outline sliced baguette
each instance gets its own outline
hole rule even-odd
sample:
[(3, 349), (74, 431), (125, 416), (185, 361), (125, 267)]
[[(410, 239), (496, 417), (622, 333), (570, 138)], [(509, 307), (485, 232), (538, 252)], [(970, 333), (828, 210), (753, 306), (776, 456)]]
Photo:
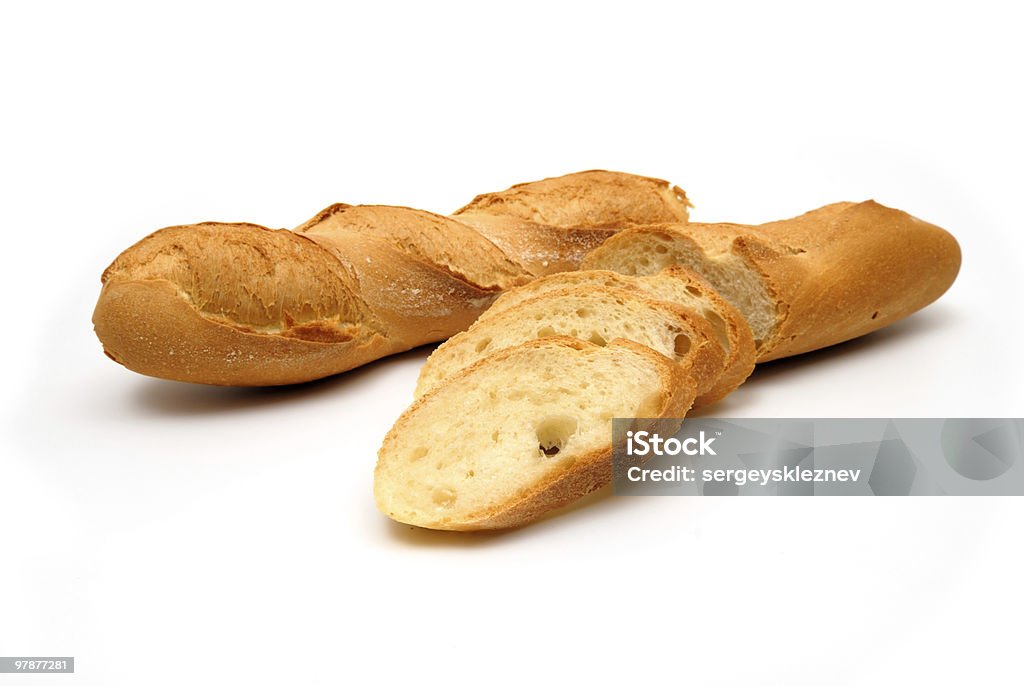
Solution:
[(432, 529), (469, 530), (519, 526), (608, 484), (611, 477), (611, 421), (612, 417), (683, 418), (694, 397), (695, 388), (681, 368), (653, 350), (629, 341), (616, 340), (603, 347), (567, 337), (552, 337), (525, 343), (493, 354), (457, 374), (422, 397), (406, 410), (388, 433), (379, 452), (374, 481), (374, 495), (379, 510), (396, 521)]
[(421, 395), (461, 370), (492, 353), (530, 340), (558, 335), (570, 336), (602, 345), (616, 338), (625, 338), (649, 347), (677, 362), (693, 377), (702, 403), (705, 395), (718, 398), (722, 391), (718, 384), (724, 369), (725, 355), (712, 327), (704, 318), (691, 310), (652, 298), (640, 292), (599, 286), (565, 288), (545, 293), (521, 303), (497, 315), (475, 323), (468, 330), (453, 337), (436, 349), (421, 370), (415, 394)]
[(724, 371), (716, 384), (718, 397), (702, 396), (698, 404), (705, 404), (720, 399), (743, 383), (754, 369), (755, 347), (751, 330), (742, 314), (718, 293), (711, 284), (690, 269), (676, 265), (654, 275), (636, 277), (605, 270), (589, 270), (561, 273), (543, 277), (523, 286), (506, 291), (477, 321), (484, 321), (524, 302), (550, 292), (570, 287), (611, 287), (642, 292), (654, 298), (690, 308), (709, 321), (726, 355)]
[(960, 267), (960, 249), (955, 239), (945, 230), (904, 213), (869, 201), (828, 205), (795, 218), (756, 226), (729, 224), (676, 224), (629, 228), (611, 238), (584, 258), (583, 269), (607, 269), (633, 275), (652, 274), (672, 265), (685, 265), (702, 275), (747, 318), (756, 342), (759, 362), (799, 354), (849, 340), (891, 324), (930, 304), (945, 292), (954, 281)]

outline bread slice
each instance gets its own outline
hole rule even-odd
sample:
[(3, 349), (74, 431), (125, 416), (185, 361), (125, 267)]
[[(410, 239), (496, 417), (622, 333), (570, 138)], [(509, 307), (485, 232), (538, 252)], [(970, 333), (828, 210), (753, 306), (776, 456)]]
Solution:
[(505, 528), (521, 525), (607, 484), (611, 479), (612, 417), (684, 417), (696, 390), (681, 368), (653, 350), (623, 339), (601, 346), (566, 337), (551, 337), (508, 348), (488, 357), (437, 386), (406, 410), (388, 433), (379, 452), (373, 492), (378, 508), (393, 520), (426, 528), (460, 530)]
[(677, 362), (692, 375), (699, 395), (710, 394), (716, 396), (721, 392), (718, 381), (724, 369), (724, 353), (710, 324), (695, 312), (670, 303), (653, 299), (640, 292), (614, 288), (589, 286), (567, 288), (549, 292), (521, 303), (497, 315), (475, 323), (468, 330), (453, 337), (436, 349), (421, 370), (416, 391), (419, 396), (464, 368), (492, 353), (530, 340), (558, 335), (570, 336), (602, 345), (616, 338), (625, 338), (645, 345)]
[(631, 228), (617, 234), (589, 254), (582, 263), (584, 269), (607, 269), (633, 275), (653, 274), (672, 265), (685, 265), (703, 276), (746, 317), (755, 338), (758, 362), (776, 359), (833, 345), (874, 331), (907, 316), (936, 300), (955, 280), (962, 259), (957, 241), (945, 230), (904, 213), (869, 201), (861, 203), (834, 203), (792, 219), (755, 226), (728, 224), (673, 224)]
[(477, 321), (486, 320), (535, 297), (569, 287), (611, 287), (642, 292), (654, 298), (686, 307), (697, 312), (710, 323), (726, 355), (724, 371), (715, 386), (719, 397), (701, 396), (697, 404), (706, 404), (720, 399), (743, 383), (754, 369), (755, 347), (751, 330), (742, 314), (719, 294), (710, 283), (688, 268), (676, 265), (653, 275), (636, 277), (605, 270), (589, 270), (561, 273), (543, 277), (523, 286), (504, 292)]
[(701, 275), (745, 317), (759, 350), (771, 336), (776, 324), (775, 302), (762, 277), (739, 256), (730, 252), (731, 241), (750, 227), (728, 224), (694, 224), (690, 225), (655, 225), (629, 228), (621, 232), (621, 237), (613, 237), (589, 254), (583, 261), (583, 269), (610, 270), (633, 276), (654, 275), (669, 267), (683, 266)]

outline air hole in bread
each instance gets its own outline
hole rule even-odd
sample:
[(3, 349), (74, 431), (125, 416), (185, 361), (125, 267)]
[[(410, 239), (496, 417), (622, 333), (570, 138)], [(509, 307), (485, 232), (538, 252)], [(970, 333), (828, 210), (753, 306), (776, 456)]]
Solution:
[(877, 318), (880, 312), (876, 311), (872, 314), (871, 319), (873, 320)]
[(607, 341), (601, 334), (596, 331), (592, 331), (588, 339), (588, 341), (595, 344), (603, 347), (603, 346), (607, 345)]
[(475, 349), (476, 353), (481, 353), (491, 344), (492, 339), (488, 337), (483, 339), (482, 339), (476, 344)]
[(553, 415), (545, 418), (537, 425), (536, 432), (539, 454), (543, 457), (550, 457), (556, 455), (564, 449), (569, 440), (577, 432), (577, 421), (574, 417), (567, 415)]
[(583, 307), (585, 308), (580, 308), (576, 310), (576, 316), (583, 318), (588, 318), (591, 314), (591, 309)]
[(436, 488), (432, 495), (433, 502), (440, 507), (445, 508), (450, 508), (455, 504), (457, 497), (456, 491), (450, 488)]
[(701, 296), (701, 290), (693, 285), (687, 285), (686, 290), (693, 295), (697, 296)]
[(677, 356), (682, 357), (688, 353), (691, 347), (691, 342), (688, 336), (684, 334), (680, 334), (675, 337), (674, 344), (674, 351)]
[(429, 452), (429, 448), (424, 446), (420, 446), (415, 448), (410, 455), (410, 461), (415, 461), (421, 459), (426, 456)]
[(538, 330), (537, 334), (537, 338), (542, 338), (554, 336), (556, 335), (556, 331), (550, 326), (546, 326)]

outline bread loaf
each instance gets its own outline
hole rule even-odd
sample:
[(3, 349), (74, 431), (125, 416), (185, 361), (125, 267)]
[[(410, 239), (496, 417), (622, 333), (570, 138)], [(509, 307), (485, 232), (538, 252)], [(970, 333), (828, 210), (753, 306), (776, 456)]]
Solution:
[(293, 231), (273, 230), (250, 224), (205, 223), (158, 230), (122, 253), (102, 275), (103, 287), (92, 319), (107, 356), (134, 371), (156, 377), (209, 384), (246, 386), (297, 383), (339, 373), (383, 356), (444, 339), (466, 328), (501, 292), (551, 270), (575, 268), (585, 252), (626, 223), (686, 222), (688, 204), (684, 192), (664, 181), (615, 172), (589, 171), (517, 186), (503, 192), (480, 196), (451, 218), (404, 207), (332, 205)]
[(551, 337), (508, 348), (481, 360), (424, 395), (404, 412), (387, 435), (380, 450), (374, 478), (374, 494), (379, 510), (396, 521), (434, 529), (469, 530), (519, 526), (611, 482), (611, 425), (611, 417), (684, 417), (696, 392), (677, 363), (643, 346), (618, 339), (603, 347), (575, 339)]
[(940, 297), (955, 280), (961, 262), (958, 242), (946, 231), (901, 211), (870, 202), (832, 204), (795, 218), (756, 226), (729, 224), (697, 224), (632, 227), (615, 235), (584, 258), (584, 269), (606, 269), (632, 275), (653, 274), (673, 265), (683, 265), (701, 274), (746, 317), (756, 341), (758, 361), (768, 361), (825, 347), (869, 333), (908, 316)]

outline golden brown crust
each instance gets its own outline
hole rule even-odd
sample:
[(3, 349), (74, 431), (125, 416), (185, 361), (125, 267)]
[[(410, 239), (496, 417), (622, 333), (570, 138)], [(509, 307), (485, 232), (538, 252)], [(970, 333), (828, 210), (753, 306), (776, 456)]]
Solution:
[[(347, 330), (347, 337), (337, 336), (332, 340), (319, 341), (315, 335), (300, 336), (264, 334), (218, 322), (202, 315), (183, 297), (175, 284), (161, 278), (139, 281), (112, 281), (105, 286), (94, 316), (97, 335), (104, 341), (107, 354), (114, 360), (139, 373), (172, 380), (234, 386), (265, 386), (295, 383), (342, 372), (401, 349), (392, 341), (357, 324)], [(160, 317), (150, 316), (159, 311)]]
[(587, 253), (600, 245), (619, 230), (620, 226), (604, 226), (564, 228), (539, 225), (523, 220), (498, 216), (491, 216), (478, 212), (470, 214), (459, 215), (459, 219), (465, 222), (490, 240), (506, 254), (512, 256), (534, 277), (578, 269)]
[[(256, 385), (307, 381), (357, 366), (380, 356), (443, 339), (467, 327), (501, 291), (532, 279), (530, 271), (467, 222), (409, 208), (331, 205), (294, 231), (273, 230), (250, 224), (206, 223), (158, 230), (122, 253), (103, 274), (103, 289), (92, 320), (108, 355), (131, 369), (148, 375), (215, 384)], [(474, 209), (476, 219), (500, 218), (503, 205), (518, 213), (529, 205), (573, 226), (535, 226), (538, 235), (550, 231), (567, 253), (554, 262), (567, 268), (594, 240), (577, 245), (571, 236), (595, 231), (601, 239), (608, 234), (589, 225), (656, 216), (686, 216), (666, 209), (686, 196), (665, 182), (609, 172), (589, 172), (520, 186), (487, 197), (491, 209)], [(208, 348), (215, 352), (187, 362), (180, 357), (191, 320), (197, 338), (213, 335), (218, 345)], [(556, 210), (557, 200), (570, 190), (575, 200), (565, 215)], [(327, 363), (311, 350), (324, 344), (335, 344)], [(312, 345), (290, 362), (284, 353), (299, 346), (298, 340)], [(220, 354), (228, 349), (236, 352), (231, 360)], [(183, 316), (190, 307), (195, 317)]]
[(354, 275), (316, 243), (291, 231), (268, 229), (250, 224), (203, 224), (169, 227), (155, 232), (122, 253), (105, 271), (101, 279), (104, 284), (163, 280), (176, 284), (182, 296), (201, 314), (238, 326), (271, 333), (282, 333), (292, 323), (334, 324), (341, 326), (370, 321), (373, 315), (358, 295), (358, 283)]
[(505, 191), (481, 195), (452, 215), (458, 220), (474, 227), (535, 276), (576, 269), (585, 255), (626, 224), (648, 224), (666, 222), (685, 223), (688, 219), (689, 202), (683, 190), (663, 180), (600, 170), (592, 170), (515, 186)]
[(644, 223), (685, 222), (690, 204), (684, 191), (664, 180), (604, 170), (589, 170), (517, 185), (504, 191), (479, 195), (452, 215), (456, 217), (479, 212), (492, 216), (503, 216), (519, 219), (533, 224), (565, 228), (620, 224), (624, 222)]
[(393, 249), (386, 241), (370, 236), (347, 232), (339, 232), (331, 236), (305, 234), (335, 257), (355, 278), (360, 295), (377, 320), (377, 330), (390, 339), (402, 343), (404, 349), (442, 340), (468, 327), (490, 304), (500, 291), (493, 288), (482, 288), (432, 263)]
[[(506, 501), (476, 512), (464, 518), (429, 523), (430, 528), (464, 531), (509, 528), (524, 525), (553, 510), (568, 504), (610, 483), (612, 446), (610, 439), (607, 446), (577, 458), (570, 468), (549, 475)], [(556, 336), (527, 342), (495, 353), (468, 367), (419, 398), (403, 413), (386, 436), (379, 453), (378, 473), (399, 432), (408, 431), (407, 425), (422, 406), (432, 402), (435, 397), (461, 384), (474, 375), (487, 374), (489, 369), (511, 356), (521, 355), (533, 348), (557, 346), (579, 351), (584, 354), (600, 349), (596, 345), (568, 337)], [(622, 339), (616, 339), (608, 345), (627, 348), (645, 359), (657, 370), (662, 398), (661, 407), (652, 408), (651, 418), (683, 418), (691, 406), (695, 393), (692, 380), (679, 366), (647, 347)], [(610, 424), (608, 434), (611, 439)]]
[(420, 210), (390, 206), (356, 206), (337, 204), (328, 208), (309, 221), (297, 228), (295, 232), (329, 244), (333, 240), (363, 236), (374, 238), (403, 254), (413, 257), (447, 271), (457, 278), (486, 290), (504, 290), (527, 282), (529, 277), (520, 266), (513, 262), (493, 243), (477, 231), (451, 218)]
[(952, 285), (959, 271), (962, 256), (957, 242), (949, 232), (898, 210), (869, 201), (857, 204), (846, 203), (825, 207), (785, 222), (775, 222), (757, 227), (762, 233), (783, 246), (782, 250), (755, 236), (737, 239), (734, 250), (761, 271), (787, 307), (772, 346), (760, 354), (760, 362), (810, 351), (862, 336), (906, 317), (937, 300)]

